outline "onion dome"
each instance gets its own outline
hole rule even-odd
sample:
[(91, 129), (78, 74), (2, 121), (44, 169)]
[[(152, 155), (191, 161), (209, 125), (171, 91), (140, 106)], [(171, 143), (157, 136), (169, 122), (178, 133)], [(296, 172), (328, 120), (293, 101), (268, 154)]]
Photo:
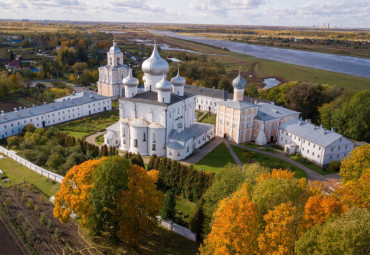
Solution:
[(245, 88), (247, 84), (246, 80), (242, 77), (240, 71), (239, 74), (233, 81), (232, 84), (235, 89), (243, 89)]
[(136, 87), (139, 83), (138, 79), (134, 77), (133, 77), (132, 73), (132, 69), (130, 67), (128, 76), (123, 79), (122, 82), (124, 86)]
[(152, 54), (149, 58), (144, 61), (142, 65), (142, 69), (145, 74), (158, 75), (162, 74), (163, 73), (167, 73), (169, 69), (169, 65), (168, 65), (167, 61), (166, 61), (160, 57), (159, 52), (158, 54), (157, 44), (155, 44), (154, 47)]
[(168, 81), (167, 81), (164, 73), (163, 72), (163, 76), (162, 80), (156, 83), (156, 89), (158, 90), (167, 91), (171, 91), (172, 89), (172, 84)]
[(113, 45), (109, 50), (110, 53), (121, 53), (121, 51), (117, 44), (117, 43), (114, 39), (113, 41)]
[(178, 70), (177, 76), (176, 76), (171, 79), (171, 83), (175, 86), (184, 86), (186, 82), (186, 80), (182, 77), (180, 76), (179, 69)]

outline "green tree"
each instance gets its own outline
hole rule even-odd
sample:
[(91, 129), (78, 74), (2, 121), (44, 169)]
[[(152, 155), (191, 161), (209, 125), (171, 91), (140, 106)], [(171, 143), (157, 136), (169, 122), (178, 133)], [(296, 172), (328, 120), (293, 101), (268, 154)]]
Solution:
[(295, 244), (295, 252), (297, 255), (310, 254), (319, 254), (323, 255), (340, 254), (356, 255), (359, 254), (370, 254), (370, 214), (369, 209), (363, 208), (363, 209), (352, 207), (347, 213), (337, 216), (333, 219), (326, 222), (322, 225), (318, 224), (313, 227), (300, 237), (300, 238)]
[(91, 214), (88, 219), (88, 224), (94, 235), (95, 234), (106, 233), (113, 237), (119, 228), (117, 220), (113, 217), (117, 206), (115, 203), (118, 192), (127, 188), (127, 182), (128, 180), (127, 171), (130, 166), (130, 162), (125, 158), (118, 156), (107, 157), (103, 162), (101, 162), (93, 172), (92, 177), (94, 187), (91, 193), (91, 197), (90, 201), (91, 207)]
[(221, 200), (228, 196), (237, 190), (241, 186), (244, 181), (246, 177), (245, 173), (241, 171), (239, 167), (235, 165), (228, 164), (217, 174), (216, 174), (210, 187), (203, 196), (204, 202), (203, 207), (198, 209), (203, 210), (204, 216), (204, 224), (202, 228), (202, 232), (206, 235), (210, 232), (211, 228), (210, 224), (212, 220), (214, 213), (220, 200)]
[(175, 208), (176, 205), (175, 194), (171, 188), (170, 190), (168, 190), (165, 197), (164, 198), (163, 202), (163, 206), (160, 212), (160, 216), (164, 219), (174, 220), (176, 215)]

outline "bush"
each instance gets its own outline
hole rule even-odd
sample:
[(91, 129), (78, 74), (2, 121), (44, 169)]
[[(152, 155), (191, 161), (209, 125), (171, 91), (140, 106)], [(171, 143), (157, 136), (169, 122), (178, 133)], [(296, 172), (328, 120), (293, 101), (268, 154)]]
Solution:
[(57, 227), (53, 235), (53, 239), (57, 241), (60, 239), (61, 235), (61, 233), (59, 229)]
[(29, 209), (33, 207), (33, 200), (32, 199), (28, 199), (26, 206), (27, 209)]
[(40, 223), (44, 225), (46, 225), (48, 221), (47, 218), (43, 212), (40, 217)]
[(36, 212), (36, 214), (39, 210), (39, 208), (36, 204), (34, 207), (34, 212)]
[(34, 229), (33, 228), (29, 228), (27, 232), (27, 237), (31, 239), (34, 239), (35, 235), (36, 234)]
[(25, 199), (27, 198), (27, 196), (25, 192), (22, 192), (22, 198)]
[(329, 170), (337, 172), (339, 172), (341, 166), (341, 162), (339, 161), (334, 161), (336, 160), (332, 161), (331, 161), (328, 168), (329, 168)]
[(49, 230), (54, 226), (53, 222), (49, 219), (47, 223), (47, 227)]

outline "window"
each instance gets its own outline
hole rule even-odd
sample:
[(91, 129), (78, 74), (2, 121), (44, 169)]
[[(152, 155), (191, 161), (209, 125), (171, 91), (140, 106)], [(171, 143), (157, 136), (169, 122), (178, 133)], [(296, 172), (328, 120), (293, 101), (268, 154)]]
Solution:
[(333, 148), (331, 148), (331, 152), (333, 152)]
[(317, 155), (317, 158), (320, 158), (320, 155)]
[(308, 146), (310, 146), (310, 142), (308, 142)]
[(170, 150), (169, 153), (170, 157), (172, 154), (172, 152)]
[(189, 152), (189, 146), (187, 146), (187, 152)]
[(339, 154), (337, 154), (337, 158), (339, 158)]
[(146, 141), (146, 134), (144, 132), (143, 137), (143, 141)]
[(120, 58), (117, 58), (117, 64), (119, 64), (119, 62)]
[(152, 145), (152, 150), (155, 151), (156, 151), (156, 144), (154, 142)]
[(313, 148), (315, 148), (315, 144), (314, 143)]
[(332, 159), (332, 155), (331, 154), (330, 159)]
[(156, 143), (156, 135), (157, 134), (153, 133), (153, 143)]
[(136, 139), (134, 139), (134, 147), (138, 147), (138, 140)]
[(125, 128), (123, 128), (122, 131), (122, 136), (125, 137)]
[(179, 152), (177, 156), (180, 156), (180, 154)]
[(340, 146), (338, 146), (338, 152), (340, 150)]
[(309, 153), (309, 150), (307, 150), (307, 153)]
[(347, 145), (345, 145), (345, 149), (347, 150)]
[(300, 138), (298, 138), (298, 141), (300, 141)]
[(314, 156), (314, 152), (312, 152), (312, 156)]

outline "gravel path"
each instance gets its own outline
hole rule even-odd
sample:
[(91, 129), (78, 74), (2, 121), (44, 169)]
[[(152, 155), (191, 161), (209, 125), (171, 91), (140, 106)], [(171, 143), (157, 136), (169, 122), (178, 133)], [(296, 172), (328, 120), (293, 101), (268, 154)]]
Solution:
[(96, 137), (100, 135), (105, 133), (105, 131), (101, 131), (103, 132), (99, 132), (89, 136), (85, 138), (85, 141), (91, 144), (101, 147), (101, 145), (97, 144), (95, 140)]

